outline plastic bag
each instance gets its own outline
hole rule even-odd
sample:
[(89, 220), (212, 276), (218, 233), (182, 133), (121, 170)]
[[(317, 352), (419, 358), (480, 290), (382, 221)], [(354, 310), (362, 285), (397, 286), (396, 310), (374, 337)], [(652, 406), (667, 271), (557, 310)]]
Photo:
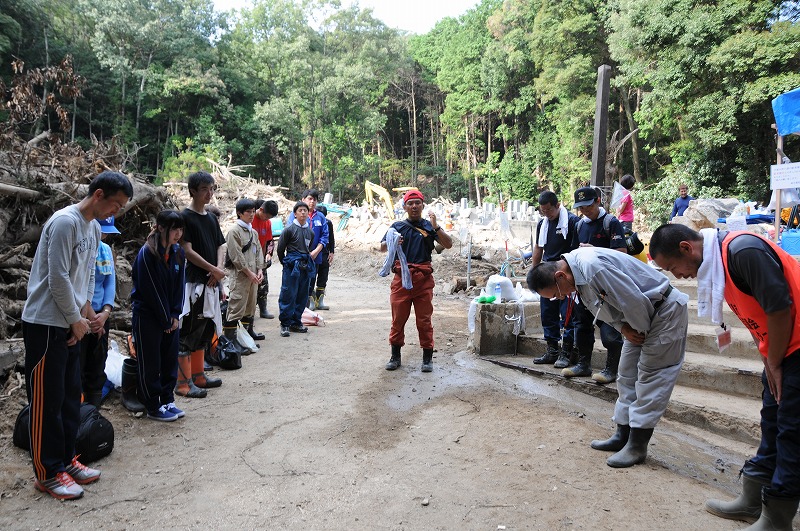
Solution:
[(242, 349), (242, 354), (246, 355), (254, 353), (258, 350), (258, 346), (255, 341), (250, 335), (247, 330), (241, 322), (239, 322), (237, 332), (237, 342), (241, 345)]
[(470, 302), (468, 313), (468, 329), (471, 334), (475, 332), (476, 327), (475, 323), (477, 312), (478, 296)]
[[(495, 294), (495, 288), (499, 283), (501, 292), (502, 299), (506, 301), (517, 301), (517, 296), (512, 281), (507, 277), (499, 275), (491, 275), (487, 281), (486, 292), (490, 294)], [(501, 301), (494, 301), (499, 303)]]
[[(798, 204), (800, 204), (800, 195), (797, 188), (780, 189), (781, 195), (781, 208), (788, 208)], [(769, 204), (767, 207), (767, 211), (772, 211), (776, 209), (777, 205), (777, 195), (778, 190), (773, 190)]]
[(620, 205), (625, 195), (625, 188), (616, 181), (615, 181), (613, 186), (612, 197), (610, 205), (609, 205), (612, 210), (616, 210)]
[(121, 376), (124, 357), (119, 350), (119, 346), (115, 339), (110, 340), (105, 367), (105, 373), (107, 378), (117, 387), (121, 387)]
[(325, 326), (325, 322), (323, 317), (318, 313), (305, 308), (303, 313), (301, 319), (302, 324), (306, 326)]

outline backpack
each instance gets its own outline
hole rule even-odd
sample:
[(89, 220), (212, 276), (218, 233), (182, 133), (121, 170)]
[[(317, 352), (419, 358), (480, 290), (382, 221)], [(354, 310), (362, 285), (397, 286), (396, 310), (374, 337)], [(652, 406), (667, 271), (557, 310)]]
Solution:
[[(636, 256), (644, 251), (644, 245), (639, 238), (637, 232), (625, 232), (625, 240), (627, 248), (627, 254)], [(606, 214), (603, 219), (603, 229), (610, 242), (612, 238), (610, 227), (612, 219), (617, 219), (610, 214)], [(576, 226), (576, 231), (579, 232), (581, 227), (585, 221), (585, 217), (582, 217)]]
[[(112, 424), (100, 414), (96, 407), (85, 402), (80, 409), (80, 421), (75, 446), (75, 453), (80, 456), (81, 463), (90, 463), (104, 457), (112, 452), (114, 445), (114, 430)], [(13, 435), (13, 444), (22, 449), (30, 451), (29, 424), (30, 406), (26, 405), (19, 413), (16, 420)]]

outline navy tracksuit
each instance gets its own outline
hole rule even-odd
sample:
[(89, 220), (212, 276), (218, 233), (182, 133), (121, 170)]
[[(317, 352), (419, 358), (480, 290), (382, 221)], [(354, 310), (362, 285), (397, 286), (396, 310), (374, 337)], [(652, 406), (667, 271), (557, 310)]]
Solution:
[(171, 328), (173, 318), (179, 318), (183, 307), (185, 276), (185, 256), (182, 249), (176, 244), (167, 249), (159, 246), (158, 256), (146, 245), (141, 248), (133, 264), (132, 314), (132, 332), (136, 346), (138, 371), (138, 397), (149, 412), (174, 401), (174, 389), (177, 379), (177, 358), (180, 334), (180, 327), (169, 334), (164, 331)]

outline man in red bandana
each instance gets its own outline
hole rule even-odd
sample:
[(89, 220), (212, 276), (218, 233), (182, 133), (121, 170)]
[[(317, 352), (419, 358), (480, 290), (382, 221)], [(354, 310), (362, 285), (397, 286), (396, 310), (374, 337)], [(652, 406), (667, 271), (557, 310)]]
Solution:
[(407, 214), (407, 219), (395, 222), (384, 237), (380, 248), (382, 252), (390, 251), (382, 275), (386, 275), (390, 266), (395, 275), (391, 285), (390, 302), (392, 310), (392, 323), (389, 339), (391, 347), (391, 357), (385, 368), (389, 370), (396, 370), (401, 364), (401, 348), (404, 344), (404, 329), (413, 304), (415, 313), (420, 345), (423, 350), (422, 372), (431, 372), (434, 343), (432, 320), (433, 307), (432, 303), (434, 282), (432, 274), (431, 255), (436, 240), (446, 249), (452, 248), (452, 241), (449, 235), (438, 225), (435, 213), (431, 210), (428, 215), (430, 221), (423, 219), (422, 214), (425, 207), (423, 194), (418, 190), (410, 190), (403, 197), (403, 207)]

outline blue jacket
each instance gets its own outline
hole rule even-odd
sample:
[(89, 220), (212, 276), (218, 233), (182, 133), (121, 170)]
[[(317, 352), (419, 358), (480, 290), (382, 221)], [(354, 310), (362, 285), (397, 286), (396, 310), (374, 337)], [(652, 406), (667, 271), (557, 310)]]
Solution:
[(92, 302), (92, 308), (97, 312), (101, 311), (105, 305), (110, 305), (113, 309), (116, 290), (116, 278), (112, 251), (109, 245), (102, 242), (98, 242), (98, 250), (95, 263), (95, 280), (93, 297)]
[[(324, 251), (327, 247), (329, 242), (329, 235), (327, 219), (320, 211), (315, 210), (312, 218), (311, 214), (308, 221), (314, 233), (314, 241), (313, 248), (309, 251), (313, 251), (316, 246), (321, 243), (324, 249), (319, 253), (314, 261), (317, 264), (321, 264), (323, 259)], [(295, 218), (293, 213), (291, 213), (287, 221), (287, 226), (291, 224)]]
[(132, 270), (133, 288), (131, 293), (132, 307), (133, 312), (145, 314), (159, 322), (160, 330), (165, 330), (171, 327), (173, 318), (179, 318), (182, 312), (184, 300), (185, 269), (185, 254), (178, 244), (172, 246), (167, 250), (159, 245), (159, 256), (155, 255), (146, 244), (141, 248), (134, 262)]

